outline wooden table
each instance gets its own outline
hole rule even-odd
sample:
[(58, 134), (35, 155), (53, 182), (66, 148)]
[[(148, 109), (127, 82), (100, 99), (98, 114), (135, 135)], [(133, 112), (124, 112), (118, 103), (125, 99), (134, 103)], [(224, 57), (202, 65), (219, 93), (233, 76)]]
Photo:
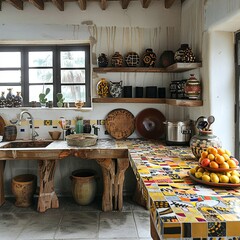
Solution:
[[(5, 202), (4, 193), (4, 170), (6, 161), (17, 160), (38, 160), (38, 171), (40, 186), (38, 202), (38, 206), (37, 208), (39, 212), (44, 212), (50, 208), (58, 208), (59, 206), (58, 198), (54, 189), (54, 177), (56, 165), (58, 161), (70, 156), (74, 156), (83, 159), (95, 159), (101, 167), (103, 175), (103, 185), (104, 187), (102, 201), (102, 211), (121, 210), (123, 205), (123, 185), (125, 172), (129, 165), (128, 155), (128, 151), (126, 147), (119, 147), (116, 145), (114, 140), (98, 140), (97, 145), (90, 147), (69, 147), (65, 141), (55, 141), (43, 148), (0, 148), (0, 206)], [(0, 147), (8, 143), (1, 142)]]

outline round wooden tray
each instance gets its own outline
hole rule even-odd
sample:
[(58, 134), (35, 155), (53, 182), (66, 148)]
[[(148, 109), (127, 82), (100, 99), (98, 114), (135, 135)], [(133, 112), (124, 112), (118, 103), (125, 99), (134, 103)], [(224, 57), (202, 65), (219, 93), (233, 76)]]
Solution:
[(105, 120), (105, 126), (107, 131), (113, 138), (118, 139), (125, 139), (133, 133), (135, 129), (134, 118), (133, 114), (127, 110), (126, 109), (118, 108), (120, 109), (111, 110), (113, 111), (109, 112)]
[(194, 176), (189, 172), (188, 173), (189, 177), (193, 180), (204, 185), (212, 186), (217, 187), (231, 188), (235, 188), (240, 187), (240, 182), (239, 184), (227, 183), (221, 183), (207, 182), (199, 179)]
[(205, 167), (200, 164), (199, 165), (199, 166), (209, 171), (214, 172), (227, 172), (235, 170), (238, 170), (238, 167), (234, 168), (227, 169), (221, 168), (215, 168)]

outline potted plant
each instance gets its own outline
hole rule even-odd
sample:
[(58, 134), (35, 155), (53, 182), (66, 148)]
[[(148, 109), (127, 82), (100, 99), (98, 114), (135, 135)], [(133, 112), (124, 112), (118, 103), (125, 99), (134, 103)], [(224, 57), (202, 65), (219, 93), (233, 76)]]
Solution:
[(63, 103), (65, 99), (64, 97), (63, 99), (63, 94), (61, 93), (57, 93), (57, 106), (59, 107), (63, 107)]
[(49, 93), (50, 92), (50, 88), (46, 88), (45, 93), (40, 93), (39, 96), (39, 101), (41, 105), (41, 107), (45, 107), (47, 102), (47, 98), (46, 97)]

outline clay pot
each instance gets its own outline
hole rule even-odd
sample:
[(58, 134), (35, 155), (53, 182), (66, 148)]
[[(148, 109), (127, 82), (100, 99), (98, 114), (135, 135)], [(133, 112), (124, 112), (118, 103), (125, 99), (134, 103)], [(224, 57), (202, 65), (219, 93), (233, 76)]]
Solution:
[(122, 67), (123, 65), (123, 56), (118, 52), (114, 52), (116, 53), (112, 56), (111, 61), (111, 65), (114, 67)]
[(72, 172), (72, 174), (70, 178), (72, 181), (72, 194), (75, 201), (80, 205), (87, 205), (91, 203), (94, 199), (96, 195), (97, 184), (96, 181), (96, 172), (92, 170), (82, 169), (81, 170), (77, 170)]
[(12, 187), (12, 191), (15, 197), (16, 197), (15, 206), (20, 207), (28, 207), (32, 204), (33, 196), (36, 191), (37, 183), (37, 178), (35, 175), (29, 174), (22, 174), (24, 175), (19, 175), (14, 177), (12, 180), (11, 187)]

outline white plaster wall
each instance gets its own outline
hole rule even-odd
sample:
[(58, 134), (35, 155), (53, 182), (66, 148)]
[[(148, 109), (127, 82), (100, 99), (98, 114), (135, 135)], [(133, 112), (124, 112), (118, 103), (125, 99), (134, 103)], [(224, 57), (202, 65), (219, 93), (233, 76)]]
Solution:
[[(33, 41), (37, 42), (44, 41), (56, 41), (64, 43), (72, 40), (81, 42), (88, 40), (92, 36), (99, 40), (95, 46), (92, 42), (93, 56), (92, 62), (96, 64), (96, 58), (98, 54), (106, 50), (109, 55), (121, 47), (121, 51), (125, 51), (122, 44), (122, 37), (120, 33), (124, 29), (129, 28), (133, 36), (139, 31), (145, 36), (132, 41), (128, 44), (128, 48), (137, 49), (141, 54), (145, 48), (156, 46), (155, 52), (159, 55), (162, 51), (171, 48), (174, 52), (180, 45), (181, 1), (177, 0), (170, 9), (164, 9), (164, 1), (152, 1), (147, 9), (142, 8), (141, 1), (130, 1), (128, 9), (123, 10), (119, 2), (115, 1), (108, 2), (108, 8), (104, 11), (101, 10), (98, 2), (92, 1), (87, 1), (87, 11), (81, 11), (76, 2), (64, 2), (65, 11), (61, 12), (51, 3), (46, 2), (44, 11), (39, 10), (28, 2), (24, 2), (24, 11), (17, 10), (10, 4), (6, 1), (2, 2), (2, 10), (0, 16), (0, 43), (13, 42), (11, 43)], [(184, 108), (170, 107), (158, 104), (93, 104), (93, 111), (81, 113), (71, 110), (30, 110), (35, 119), (56, 119), (56, 117), (64, 116), (65, 118), (72, 119), (80, 115), (87, 119), (104, 119), (108, 112), (113, 109), (121, 107), (130, 111), (136, 116), (141, 110), (150, 107), (158, 108), (169, 120), (182, 120), (186, 117)], [(163, 86), (168, 87), (171, 80), (175, 79), (176, 75), (172, 74), (153, 73), (149, 74), (141, 73), (134, 74), (126, 73), (119, 74), (94, 74), (92, 85), (93, 96), (96, 96), (95, 87), (97, 80), (101, 77), (105, 77), (111, 80), (116, 81), (123, 80), (124, 84), (139, 85), (145, 86), (152, 85)], [(88, 162), (69, 158), (60, 162), (57, 168), (55, 180), (56, 190), (59, 194), (69, 194), (71, 190), (69, 176), (73, 170), (84, 167), (92, 167), (100, 172), (99, 166), (94, 161)], [(15, 175), (28, 172), (37, 173), (37, 163), (34, 161), (12, 161), (7, 163), (5, 170), (5, 186), (7, 194), (11, 194), (10, 187), (10, 180)], [(126, 176), (124, 191), (129, 193), (133, 192), (135, 181), (132, 171), (129, 169)], [(109, 44), (103, 41), (106, 36), (101, 36), (101, 32), (105, 31), (106, 33), (113, 28), (116, 28), (116, 39)], [(9, 110), (3, 109), (0, 113), (6, 120), (14, 118), (20, 113), (20, 109)], [(44, 138), (48, 138), (48, 127), (40, 132), (40, 137)], [(101, 126), (99, 137), (110, 137), (104, 134), (104, 128)], [(136, 132), (130, 137), (137, 137)], [(157, 35), (151, 34), (157, 31)]]

